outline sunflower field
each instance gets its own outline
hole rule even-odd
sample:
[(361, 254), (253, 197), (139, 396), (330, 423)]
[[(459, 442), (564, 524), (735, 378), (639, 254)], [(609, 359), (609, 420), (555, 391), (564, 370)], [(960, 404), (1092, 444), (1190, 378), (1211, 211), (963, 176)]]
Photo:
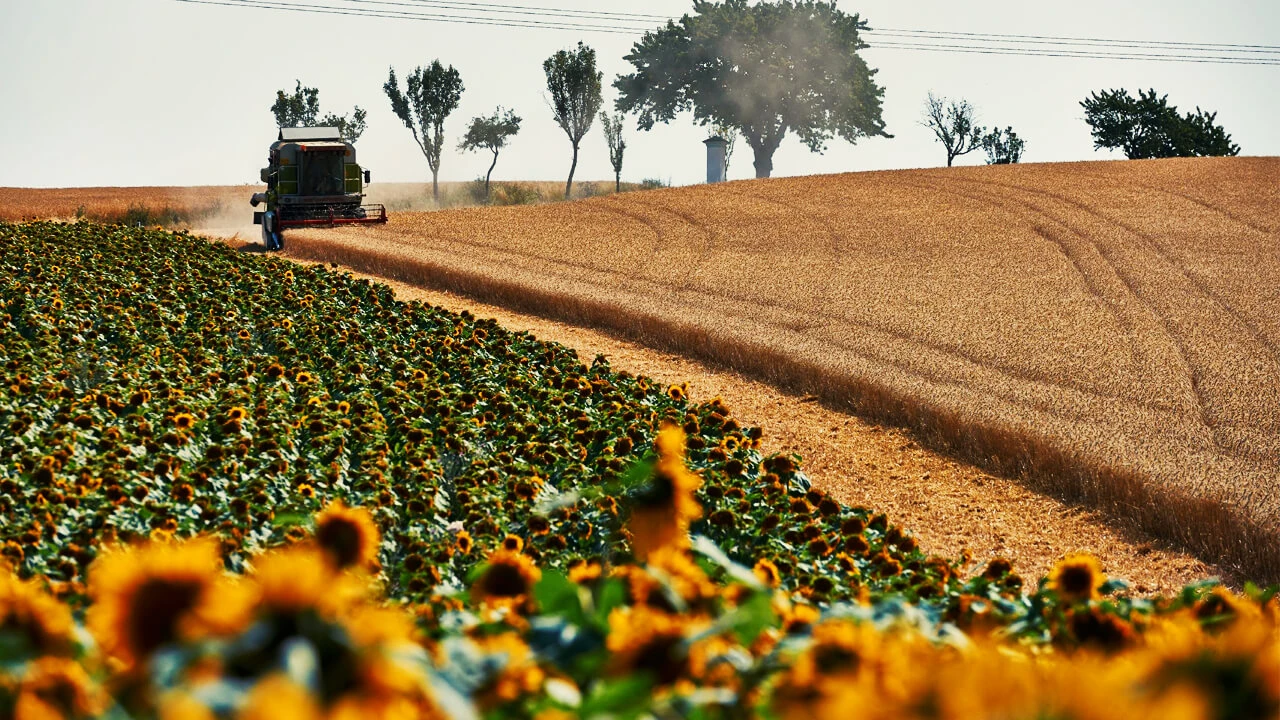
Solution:
[(36, 222), (0, 226), (0, 719), (609, 717), (614, 718), (1272, 718), (1280, 714), (1280, 605), (1276, 588), (1235, 591), (1207, 581), (1168, 598), (1134, 598), (1089, 556), (1067, 556), (1048, 578), (1024, 581), (1007, 562), (931, 557), (882, 513), (847, 506), (810, 485), (797, 457), (761, 453), (762, 429), (741, 426), (721, 401), (692, 404), (684, 386), (663, 387), (486, 320), (394, 299), (391, 289), (327, 268), (250, 255), (190, 235), (105, 225)]

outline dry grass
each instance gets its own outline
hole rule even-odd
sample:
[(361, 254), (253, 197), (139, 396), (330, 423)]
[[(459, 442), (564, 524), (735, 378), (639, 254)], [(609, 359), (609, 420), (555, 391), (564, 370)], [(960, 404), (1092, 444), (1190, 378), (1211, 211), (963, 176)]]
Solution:
[(0, 220), (51, 219), (72, 219), (81, 217), (104, 222), (140, 221), (144, 224), (197, 225), (219, 216), (236, 212), (252, 220), (252, 210), (248, 204), (249, 196), (260, 188), (253, 186), (206, 186), (202, 187), (126, 187), (36, 189), (32, 188), (0, 188)]
[(1280, 580), (1280, 235), (1280, 160), (1244, 158), (920, 170), (747, 182), (597, 198), (583, 203), (393, 215), (390, 226), (292, 234), (290, 252), (629, 334), (650, 344), (691, 354), (909, 426), (922, 439), (1063, 496), (1093, 504), (1115, 518), (1259, 580)]

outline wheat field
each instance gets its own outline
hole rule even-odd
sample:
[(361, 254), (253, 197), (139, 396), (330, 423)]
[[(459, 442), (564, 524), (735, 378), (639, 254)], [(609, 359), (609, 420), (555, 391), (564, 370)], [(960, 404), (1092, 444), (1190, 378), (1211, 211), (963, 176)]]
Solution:
[(1280, 158), (1234, 158), (1032, 165), (879, 172), (742, 182), (630, 193), (565, 204), (393, 214), (389, 226), (290, 233), (288, 252), (618, 331), (664, 348), (699, 356), (911, 428), (931, 443), (1024, 478), (1039, 488), (1101, 508), (1113, 517), (1255, 577), (1280, 579)]
[(252, 217), (248, 202), (250, 195), (258, 190), (257, 186), (144, 187), (42, 188), (0, 188), (0, 221), (18, 221), (36, 218), (69, 220), (80, 217), (109, 222), (137, 218), (145, 224), (196, 224), (231, 212), (246, 216), (251, 221)]

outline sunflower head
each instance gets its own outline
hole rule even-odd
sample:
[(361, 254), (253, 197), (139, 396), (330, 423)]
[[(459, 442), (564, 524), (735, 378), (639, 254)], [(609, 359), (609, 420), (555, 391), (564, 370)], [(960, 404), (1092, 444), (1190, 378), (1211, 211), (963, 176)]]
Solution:
[(229, 409), (227, 413), (227, 419), (230, 421), (237, 422), (242, 421), (247, 417), (248, 413), (246, 408), (240, 406), (236, 406)]
[(331, 616), (350, 606), (361, 593), (361, 587), (350, 574), (339, 573), (326, 552), (304, 545), (295, 545), (268, 552), (254, 558), (254, 571), (252, 577), (252, 595), (258, 614), (271, 615), (287, 615), (313, 611), (322, 616)]
[(223, 602), (221, 590), (225, 582), (219, 544), (214, 540), (202, 538), (179, 543), (150, 543), (103, 552), (91, 567), (89, 589), (94, 602), (88, 617), (89, 626), (106, 652), (130, 668), (144, 663), (153, 652), (169, 643), (227, 631), (236, 625), (234, 617), (228, 615), (229, 604)]
[(1107, 579), (1098, 560), (1090, 554), (1077, 553), (1066, 556), (1055, 565), (1049, 576), (1049, 588), (1056, 592), (1060, 598), (1066, 602), (1072, 603), (1084, 600), (1095, 600), (1100, 596), (1099, 591)]
[(512, 534), (507, 534), (502, 541), (502, 549), (508, 552), (519, 553), (523, 551), (524, 545), (524, 540), (519, 536)]
[(455, 544), (459, 553), (463, 555), (469, 554), (474, 545), (474, 541), (470, 533), (465, 530), (460, 530), (455, 537)]
[(756, 562), (753, 568), (753, 574), (765, 585), (770, 588), (776, 588), (780, 585), (781, 579), (779, 571), (776, 565), (767, 559), (762, 558)]
[(15, 718), (26, 719), (82, 718), (95, 717), (107, 709), (107, 696), (101, 687), (97, 686), (79, 663), (65, 658), (51, 657), (42, 657), (33, 662), (23, 678), (18, 690), (17, 700), (13, 709)]
[(688, 541), (688, 525), (702, 515), (702, 509), (694, 495), (701, 483), (701, 478), (686, 467), (684, 458), (685, 448), (685, 434), (679, 426), (667, 425), (660, 432), (655, 444), (659, 456), (648, 483), (633, 500), (628, 526), (635, 555), (642, 561), (658, 550), (668, 547), (683, 547)]
[(606, 643), (611, 655), (609, 670), (612, 675), (644, 675), (650, 678), (656, 686), (669, 686), (686, 675), (689, 665), (689, 660), (686, 636), (695, 629), (689, 616), (670, 613), (643, 605), (613, 609), (608, 618), (609, 632)]
[(32, 657), (68, 656), (74, 648), (74, 625), (71, 613), (67, 607), (44, 592), (35, 583), (21, 581), (6, 569), (0, 567), (0, 628), (17, 636)]
[(472, 596), (479, 603), (511, 604), (516, 606), (525, 605), (532, 598), (533, 588), (541, 577), (541, 572), (532, 559), (525, 555), (500, 548), (491, 555), (485, 568), (472, 587)]
[(180, 430), (187, 430), (193, 427), (195, 420), (194, 416), (189, 413), (181, 413), (173, 416), (173, 423), (175, 427)]
[(240, 720), (320, 720), (322, 715), (316, 700), (308, 690), (282, 675), (275, 674), (258, 681), (249, 692), (244, 704), (236, 716)]
[(380, 533), (370, 513), (364, 508), (350, 508), (340, 501), (335, 501), (317, 515), (315, 535), (317, 543), (336, 568), (343, 569), (350, 568), (373, 569), (377, 567), (380, 541)]

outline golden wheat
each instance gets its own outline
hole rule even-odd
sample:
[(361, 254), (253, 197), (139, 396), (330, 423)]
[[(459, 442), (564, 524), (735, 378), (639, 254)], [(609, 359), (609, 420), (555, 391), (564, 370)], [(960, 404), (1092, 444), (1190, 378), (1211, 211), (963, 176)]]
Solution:
[(118, 222), (133, 210), (137, 216), (159, 219), (166, 215), (184, 220), (199, 220), (231, 208), (244, 207), (246, 217), (250, 217), (248, 199), (257, 188), (253, 186), (205, 186), (201, 187), (111, 187), (89, 188), (0, 188), (0, 220), (51, 219), (70, 219), (79, 217)]
[(1280, 578), (1280, 219), (1280, 159), (1238, 158), (899, 171), (747, 182), (618, 195), (579, 203), (393, 215), (389, 226), (292, 234), (291, 252), (629, 333), (657, 345), (701, 356), (916, 427), (923, 437), (1064, 495), (1086, 500), (1129, 522), (1257, 577)]

